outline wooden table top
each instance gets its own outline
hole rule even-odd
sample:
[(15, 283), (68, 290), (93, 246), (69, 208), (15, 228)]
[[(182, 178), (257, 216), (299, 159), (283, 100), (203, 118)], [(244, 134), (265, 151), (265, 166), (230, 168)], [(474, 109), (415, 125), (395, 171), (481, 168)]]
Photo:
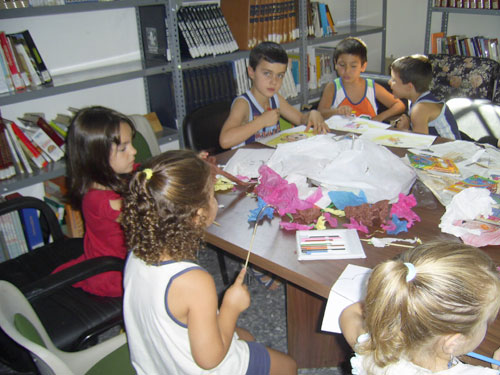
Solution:
[[(393, 246), (378, 248), (363, 241), (362, 245), (367, 257), (363, 259), (297, 261), (295, 231), (287, 231), (279, 227), (280, 218), (275, 215), (274, 220), (264, 219), (259, 223), (254, 241), (250, 262), (327, 300), (332, 286), (348, 264), (352, 264), (372, 268), (380, 262), (394, 257), (401, 253), (406, 248)], [(219, 209), (216, 220), (221, 226), (213, 225), (207, 229), (206, 241), (217, 246), (242, 259), (246, 259), (253, 230), (253, 223), (248, 223), (249, 212), (257, 207), (257, 200), (247, 195), (250, 190), (239, 187), (235, 190), (216, 194), (217, 201), (225, 207)], [(424, 243), (433, 240), (439, 240), (460, 242), (460, 239), (450, 234), (442, 233), (438, 226), (445, 209), (428, 190), (426, 197), (427, 204), (423, 207), (418, 205), (412, 209), (422, 220), (416, 223), (405, 233), (398, 234), (397, 238), (420, 238)], [(490, 327), (486, 339), (476, 351), (489, 356), (500, 346), (500, 319), (498, 318)], [(500, 266), (500, 248), (492, 246), (482, 248)], [(233, 153), (229, 151), (218, 156), (219, 163), (225, 163)], [(395, 149), (395, 153), (401, 156), (407, 151), (403, 149)], [(338, 218), (340, 229), (346, 218)], [(379, 233), (376, 237), (390, 237), (385, 233)], [(262, 147), (257, 144), (251, 147)], [(475, 362), (484, 365), (484, 362)], [(363, 233), (359, 233), (362, 239)]]

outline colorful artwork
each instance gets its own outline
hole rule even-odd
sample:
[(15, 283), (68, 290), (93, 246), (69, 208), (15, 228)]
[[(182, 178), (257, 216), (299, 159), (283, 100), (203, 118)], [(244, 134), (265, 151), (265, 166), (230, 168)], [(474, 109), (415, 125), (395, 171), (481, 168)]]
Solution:
[(277, 134), (267, 137), (259, 139), (257, 141), (268, 146), (275, 147), (279, 144), (293, 142), (305, 139), (311, 137), (315, 135), (312, 130), (305, 132), (306, 126), (301, 124), (300, 126), (294, 127), (290, 129), (285, 130)]
[(360, 139), (368, 140), (381, 145), (390, 147), (411, 148), (428, 148), (435, 140), (436, 136), (407, 132), (396, 131), (392, 130), (371, 129), (361, 134)]
[(408, 151), (407, 156), (409, 160), (411, 165), (415, 168), (431, 172), (446, 173), (446, 174), (459, 175), (460, 173), (458, 168), (452, 160), (447, 158), (443, 158), (436, 156), (417, 154)]
[(473, 175), (461, 181), (459, 181), (445, 188), (445, 190), (449, 191), (453, 193), (457, 193), (461, 191), (470, 187), (483, 188), (487, 188), (492, 193), (496, 193), (497, 189), (497, 184), (494, 180), (484, 177), (477, 175)]

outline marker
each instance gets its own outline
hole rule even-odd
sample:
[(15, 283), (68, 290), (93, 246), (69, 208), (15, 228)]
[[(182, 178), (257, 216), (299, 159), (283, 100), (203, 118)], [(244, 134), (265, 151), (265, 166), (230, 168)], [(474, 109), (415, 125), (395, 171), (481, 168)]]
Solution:
[(500, 361), (483, 355), (474, 352), (470, 352), (466, 354), (466, 355), (492, 364), (500, 366)]

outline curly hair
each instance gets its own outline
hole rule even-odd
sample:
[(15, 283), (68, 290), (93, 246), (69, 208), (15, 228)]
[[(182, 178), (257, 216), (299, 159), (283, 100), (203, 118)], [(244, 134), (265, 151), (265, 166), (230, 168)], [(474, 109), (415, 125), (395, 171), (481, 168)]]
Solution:
[(120, 222), (123, 228), (127, 247), (138, 257), (148, 264), (156, 264), (168, 256), (174, 260), (194, 259), (203, 237), (205, 218), (196, 219), (199, 215), (199, 208), (208, 208), (213, 190), (213, 183), (209, 165), (191, 150), (171, 150), (151, 159), (142, 166), (141, 170), (136, 172), (130, 182), (129, 191), (124, 194)]
[[(412, 354), (422, 349), (432, 351), (435, 339), (440, 336), (456, 332), (470, 337), (485, 319), (494, 319), (500, 307), (500, 279), (499, 274), (491, 258), (485, 253), (477, 248), (460, 243), (446, 242), (431, 242), (403, 252), (397, 259), (383, 262), (374, 268), (369, 280), (364, 308), (364, 319), (370, 339), (356, 346), (356, 352), (370, 357), (377, 366), (383, 367), (396, 362), (401, 358), (412, 358)], [(409, 270), (404, 263), (410, 263), (414, 265), (416, 273), (413, 279), (406, 281)]]

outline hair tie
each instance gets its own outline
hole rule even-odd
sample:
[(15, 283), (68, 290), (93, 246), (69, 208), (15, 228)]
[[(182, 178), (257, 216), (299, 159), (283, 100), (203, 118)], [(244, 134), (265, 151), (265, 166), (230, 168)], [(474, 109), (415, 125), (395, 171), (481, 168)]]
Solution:
[(153, 173), (152, 169), (148, 168), (144, 169), (143, 172), (144, 172), (146, 176), (146, 180), (150, 180), (153, 174)]
[(415, 278), (416, 274), (416, 270), (415, 266), (411, 263), (404, 263), (404, 265), (408, 268), (408, 272), (406, 278), (406, 282), (410, 282), (411, 281)]

